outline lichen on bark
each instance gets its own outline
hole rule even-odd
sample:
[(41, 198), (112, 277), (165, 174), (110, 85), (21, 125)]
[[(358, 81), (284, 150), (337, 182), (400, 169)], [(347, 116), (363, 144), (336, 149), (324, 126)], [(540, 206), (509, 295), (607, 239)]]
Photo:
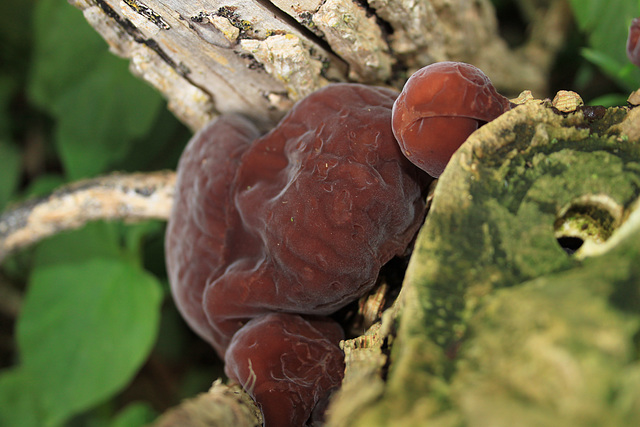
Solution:
[[(640, 394), (637, 337), (640, 325), (640, 145), (637, 137), (628, 137), (637, 113), (624, 108), (593, 111), (586, 107), (569, 114), (553, 109), (548, 102), (532, 101), (518, 107), (476, 131), (456, 153), (437, 184), (431, 209), (418, 237), (399, 300), (400, 310), (385, 387), (356, 415), (338, 425), (487, 425), (638, 425), (640, 421)], [(610, 231), (592, 239), (593, 231), (571, 236), (585, 242), (580, 248), (562, 248), (562, 226), (571, 210), (593, 216), (592, 222)], [(357, 390), (349, 397), (336, 398), (335, 407), (347, 404), (346, 399), (358, 401)], [(367, 392), (367, 380), (374, 384), (377, 379), (362, 379), (359, 389)]]

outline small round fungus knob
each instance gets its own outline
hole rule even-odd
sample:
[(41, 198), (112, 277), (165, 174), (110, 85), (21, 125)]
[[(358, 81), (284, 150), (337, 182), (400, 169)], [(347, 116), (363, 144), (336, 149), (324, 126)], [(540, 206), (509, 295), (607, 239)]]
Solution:
[(394, 104), (392, 116), (393, 132), (404, 154), (409, 160), (432, 176), (437, 177), (441, 174), (453, 154), (472, 132), (487, 122), (492, 120), (511, 108), (509, 100), (497, 92), (486, 75), (479, 69), (469, 64), (456, 62), (440, 62), (422, 68), (410, 77)]

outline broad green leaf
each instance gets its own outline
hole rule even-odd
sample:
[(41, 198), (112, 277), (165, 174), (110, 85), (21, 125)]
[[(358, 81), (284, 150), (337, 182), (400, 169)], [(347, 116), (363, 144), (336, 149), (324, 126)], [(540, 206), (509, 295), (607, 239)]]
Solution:
[(47, 425), (58, 425), (69, 417), (107, 399), (128, 384), (148, 355), (155, 340), (159, 321), (159, 309), (162, 293), (156, 279), (130, 263), (113, 259), (95, 259), (84, 262), (54, 265), (38, 268), (33, 272), (21, 315), (17, 325), (17, 337), (23, 368), (31, 377), (39, 379), (40, 407)]
[(29, 183), (29, 185), (24, 193), (24, 198), (38, 197), (47, 195), (65, 183), (64, 179), (61, 175), (55, 174), (45, 174), (39, 176), (35, 179)]
[(589, 30), (589, 29), (597, 19), (600, 13), (600, 9), (605, 6), (604, 2), (587, 0), (570, 0), (570, 4), (572, 8), (573, 14), (577, 24), (581, 31), (585, 32)]
[(34, 41), (29, 91), (32, 99), (42, 107), (47, 108), (56, 103), (58, 98), (85, 78), (88, 72), (94, 69), (96, 65), (105, 54), (107, 45), (95, 31), (85, 22), (81, 11), (73, 7), (66, 2), (55, 0), (40, 0), (35, 4), (34, 15)]
[[(8, 74), (5, 74), (4, 69), (0, 75), (0, 137), (5, 138), (9, 138), (10, 128), (10, 106), (12, 98), (16, 90), (17, 85), (14, 77)], [(2, 40), (0, 37), (0, 43)]]
[(21, 158), (19, 150), (10, 140), (10, 130), (9, 107), (16, 85), (14, 79), (7, 75), (0, 75), (0, 166), (0, 206), (1, 212), (17, 187), (20, 175), (21, 167)]
[(129, 171), (155, 171), (165, 169), (175, 169), (185, 144), (192, 135), (191, 131), (178, 121), (172, 113), (167, 109), (161, 109), (145, 136), (138, 141), (131, 147), (126, 159), (124, 159), (116, 165), (118, 170)]
[(123, 231), (124, 232), (123, 241), (125, 248), (132, 258), (139, 259), (143, 254), (143, 249), (142, 247), (147, 236), (160, 233), (163, 229), (163, 223), (159, 221), (145, 221), (132, 224), (128, 224)]
[(588, 105), (603, 106), (607, 107), (625, 105), (627, 100), (628, 96), (623, 94), (609, 94), (600, 96), (589, 101)]
[(2, 47), (0, 50), (0, 61), (2, 73), (10, 75), (17, 81), (22, 82), (24, 78), (25, 70), (28, 65), (29, 57), (28, 52), (29, 52), (32, 39), (31, 26), (27, 24), (30, 20), (33, 9), (33, 5), (36, 0), (2, 0), (0, 3), (0, 42)]
[(34, 257), (34, 266), (38, 268), (54, 264), (82, 262), (93, 258), (126, 259), (135, 264), (142, 264), (143, 251), (142, 246), (147, 236), (159, 236), (163, 229), (163, 224), (158, 221), (145, 221), (132, 224), (127, 224), (117, 221), (110, 222), (96, 221), (87, 224), (79, 229), (61, 233), (44, 240), (38, 244)]
[(58, 234), (40, 242), (36, 250), (34, 260), (34, 267), (39, 268), (57, 264), (74, 263), (88, 261), (94, 258), (113, 259), (122, 259), (122, 252), (120, 244), (120, 231), (117, 223), (99, 221), (86, 224), (83, 228)]
[(39, 411), (37, 397), (38, 390), (37, 383), (23, 369), (17, 368), (12, 368), (0, 372), (0, 426), (40, 427), (42, 424), (42, 415)]
[[(629, 62), (619, 64), (610, 56), (605, 52), (600, 51), (593, 49), (585, 48), (581, 50), (583, 56), (601, 69), (602, 71), (620, 82), (624, 82), (624, 84), (632, 87), (635, 84), (637, 67)], [(640, 85), (640, 80), (638, 82)]]
[(628, 30), (632, 19), (640, 15), (640, 2), (636, 0), (621, 0), (612, 2), (608, 0), (571, 0), (572, 9), (580, 30), (587, 35), (589, 48), (582, 51), (584, 57), (596, 65), (628, 91), (635, 90), (640, 84), (640, 70), (635, 67), (631, 66), (626, 55), (626, 42), (628, 35)]
[(603, 52), (607, 52), (621, 62), (626, 56), (626, 43), (619, 44), (621, 40), (626, 41), (629, 25), (632, 19), (637, 16), (640, 11), (640, 3), (636, 0), (618, 0), (614, 2), (607, 0), (571, 0), (572, 9), (580, 30), (588, 36), (590, 45), (594, 48)]
[(105, 52), (105, 56), (100, 60), (95, 68), (56, 101), (55, 108), (58, 112), (58, 127), (56, 133), (56, 142), (69, 179), (77, 179), (98, 174), (108, 170), (111, 165), (126, 157), (136, 139), (145, 135), (162, 105), (161, 98), (148, 87), (130, 75), (126, 63)]
[(60, 0), (41, 0), (36, 4), (35, 33), (35, 44), (29, 90), (32, 99), (58, 119), (55, 140), (68, 178), (73, 180), (102, 173), (126, 156), (139, 138), (147, 134), (163, 104), (162, 98), (143, 82), (133, 77), (128, 71), (127, 62), (109, 53), (104, 42), (86, 22), (79, 10)]

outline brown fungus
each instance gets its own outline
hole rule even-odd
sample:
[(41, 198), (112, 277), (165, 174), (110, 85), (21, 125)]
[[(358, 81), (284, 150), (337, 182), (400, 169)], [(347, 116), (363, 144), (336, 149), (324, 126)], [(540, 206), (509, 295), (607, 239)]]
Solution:
[(457, 62), (440, 62), (422, 68), (409, 78), (393, 107), (393, 132), (408, 159), (432, 176), (437, 178), (443, 171), (450, 158), (468, 136), (485, 123), (494, 119), (512, 107), (508, 99), (497, 93), (487, 76), (479, 69), (469, 64)]
[(219, 334), (215, 334), (208, 320), (203, 307), (203, 296), (206, 285), (210, 278), (220, 274), (227, 267), (226, 242), (228, 224), (233, 215), (230, 190), (241, 156), (259, 134), (256, 128), (247, 120), (239, 116), (226, 115), (212, 121), (193, 137), (183, 152), (178, 167), (177, 189), (165, 239), (166, 262), (173, 296), (179, 310), (192, 329), (215, 347), (218, 354), (223, 354), (228, 342)]
[(314, 407), (325, 400), (342, 378), (342, 354), (337, 346), (339, 326), (325, 317), (371, 290), (382, 265), (405, 250), (422, 222), (425, 208), (424, 192), (430, 180), (404, 157), (391, 131), (391, 111), (396, 95), (392, 90), (355, 84), (334, 84), (318, 91), (299, 102), (274, 130), (248, 144), (255, 133), (253, 126), (239, 118), (221, 118), (194, 138), (187, 148), (179, 165), (176, 201), (166, 236), (167, 263), (176, 304), (195, 330), (211, 342), (226, 363), (226, 373), (245, 387), (262, 407), (266, 425), (300, 425), (308, 419)]

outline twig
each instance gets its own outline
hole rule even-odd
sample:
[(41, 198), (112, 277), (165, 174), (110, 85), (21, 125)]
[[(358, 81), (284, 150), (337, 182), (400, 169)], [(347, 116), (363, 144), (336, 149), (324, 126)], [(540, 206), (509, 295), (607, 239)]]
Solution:
[(170, 171), (152, 173), (116, 174), (77, 182), (63, 187), (44, 197), (17, 205), (0, 216), (0, 263), (10, 253), (18, 249), (32, 244), (61, 231), (79, 228), (88, 222), (101, 219), (106, 220), (122, 219), (126, 220), (167, 219), (172, 205), (175, 182), (175, 173)]

